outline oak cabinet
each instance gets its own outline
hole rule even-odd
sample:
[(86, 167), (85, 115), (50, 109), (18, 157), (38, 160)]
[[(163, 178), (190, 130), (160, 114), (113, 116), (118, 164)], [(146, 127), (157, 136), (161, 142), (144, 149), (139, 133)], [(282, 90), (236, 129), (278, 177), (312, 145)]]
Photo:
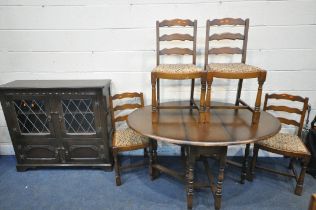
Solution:
[(21, 171), (31, 168), (45, 166), (54, 166), (58, 167), (71, 166), (86, 166), (99, 167), (107, 170), (112, 168), (112, 159), (110, 154), (112, 129), (111, 116), (109, 108), (110, 84), (110, 80), (42, 80), (22, 81), (14, 81), (0, 86), (1, 100), (2, 107), (16, 155), (17, 163), (17, 170)]

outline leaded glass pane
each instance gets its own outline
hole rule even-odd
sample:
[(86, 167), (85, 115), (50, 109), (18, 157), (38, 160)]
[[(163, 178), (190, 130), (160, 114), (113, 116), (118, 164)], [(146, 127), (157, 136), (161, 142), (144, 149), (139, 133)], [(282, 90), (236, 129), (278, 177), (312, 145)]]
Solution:
[(48, 122), (48, 117), (46, 113), (45, 105), (43, 100), (39, 100), (31, 99), (29, 100), (14, 100), (14, 104), (17, 116), (17, 118), (20, 130), (22, 134), (33, 134), (50, 133)]
[(93, 109), (92, 99), (64, 99), (62, 101), (63, 115), (65, 124), (66, 132), (66, 133), (75, 135), (76, 134), (94, 134), (96, 133), (95, 126), (95, 118), (94, 114)]

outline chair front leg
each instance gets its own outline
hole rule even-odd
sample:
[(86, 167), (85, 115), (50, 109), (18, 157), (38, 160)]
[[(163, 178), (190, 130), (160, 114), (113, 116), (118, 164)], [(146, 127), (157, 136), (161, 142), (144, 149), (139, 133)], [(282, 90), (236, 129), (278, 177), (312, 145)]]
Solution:
[(243, 83), (243, 79), (239, 79), (237, 93), (236, 97), (235, 106), (239, 106), (239, 100), (241, 96), (242, 85)]
[(191, 110), (194, 105), (194, 93), (195, 79), (192, 79), (191, 82), (191, 89), (190, 100), (190, 104)]
[(303, 160), (303, 164), (301, 170), (300, 175), (297, 182), (295, 190), (295, 194), (298, 195), (302, 195), (303, 186), (304, 182), (305, 175), (308, 163), (310, 158), (304, 158)]
[(148, 151), (147, 147), (145, 148), (144, 149), (144, 158), (148, 158), (149, 156), (148, 155)]
[(114, 163), (115, 173), (116, 185), (119, 186), (121, 185), (120, 168), (120, 164), (118, 158), (118, 149), (114, 147), (112, 150), (113, 151)]
[(160, 102), (160, 80), (161, 79), (157, 78), (157, 104), (159, 108)]
[(266, 72), (263, 72), (258, 78), (258, 85), (257, 94), (256, 98), (254, 111), (252, 119), (252, 124), (258, 124), (260, 117), (260, 109), (262, 93), (262, 88), (266, 78)]
[(156, 112), (157, 110), (157, 102), (156, 89), (156, 85), (157, 79), (155, 74), (153, 73), (151, 73), (151, 77), (152, 93), (152, 112)]

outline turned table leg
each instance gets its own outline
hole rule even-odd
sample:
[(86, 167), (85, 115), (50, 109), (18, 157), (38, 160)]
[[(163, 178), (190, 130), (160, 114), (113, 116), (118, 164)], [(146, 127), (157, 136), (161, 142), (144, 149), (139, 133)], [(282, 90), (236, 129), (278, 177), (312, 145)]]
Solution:
[(154, 166), (157, 162), (157, 141), (153, 139), (150, 139), (149, 142), (149, 173), (151, 180), (153, 180), (158, 176), (159, 172), (158, 170), (154, 168)]
[(246, 183), (245, 182), (246, 176), (247, 178), (248, 164), (249, 152), (250, 148), (250, 144), (246, 144), (245, 153), (242, 165), (241, 183), (242, 184)]
[(192, 209), (193, 203), (194, 185), (194, 173), (195, 159), (195, 155), (193, 149), (193, 147), (189, 146), (186, 147), (187, 151), (187, 155), (186, 174), (186, 184), (187, 202), (187, 209)]
[(221, 204), (222, 190), (222, 186), (224, 178), (224, 172), (226, 161), (227, 151), (227, 147), (224, 147), (222, 153), (220, 155), (219, 172), (218, 176), (216, 189), (215, 196), (215, 209), (218, 210), (221, 208)]

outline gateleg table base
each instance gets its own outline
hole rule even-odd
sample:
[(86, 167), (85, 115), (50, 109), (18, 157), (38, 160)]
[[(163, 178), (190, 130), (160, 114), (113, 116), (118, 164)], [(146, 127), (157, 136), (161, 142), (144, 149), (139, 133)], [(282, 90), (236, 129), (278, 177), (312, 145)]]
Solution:
[[(158, 177), (160, 172), (162, 172), (166, 174), (176, 178), (181, 181), (185, 182), (186, 187), (187, 205), (187, 209), (192, 209), (193, 203), (194, 188), (210, 188), (214, 198), (214, 205), (216, 210), (220, 210), (221, 206), (222, 188), (224, 176), (224, 171), (226, 162), (227, 152), (227, 146), (208, 147), (187, 145), (183, 147), (185, 147), (186, 160), (185, 169), (185, 173), (178, 172), (168, 168), (162, 165), (158, 164), (157, 159), (157, 142), (151, 138), (149, 146), (149, 156), (150, 160), (149, 165), (149, 174), (152, 180)], [(205, 170), (209, 181), (209, 183), (195, 183), (195, 165), (197, 160), (202, 160), (204, 165)], [(215, 156), (219, 159), (219, 169), (216, 184), (213, 176), (207, 161), (207, 157), (212, 157)]]

